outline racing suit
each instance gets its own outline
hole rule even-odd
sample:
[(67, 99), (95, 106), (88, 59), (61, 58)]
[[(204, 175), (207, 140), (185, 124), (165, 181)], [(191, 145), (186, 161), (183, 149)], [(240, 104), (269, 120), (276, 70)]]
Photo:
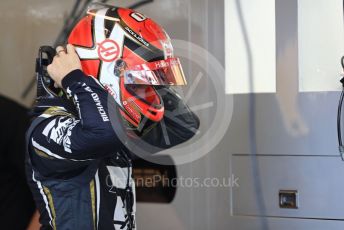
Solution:
[[(27, 178), (37, 206), (40, 212), (41, 229), (61, 229), (86, 230), (97, 229), (101, 230), (124, 229), (136, 229), (135, 216), (135, 187), (132, 175), (131, 153), (119, 139), (110, 121), (108, 102), (108, 94), (97, 80), (92, 77), (88, 77), (80, 70), (74, 70), (63, 79), (62, 84), (69, 97), (73, 98), (73, 103), (60, 98), (41, 100), (33, 110), (35, 117), (27, 133), (28, 152), (26, 160)], [(185, 124), (197, 130), (199, 126), (199, 120), (180, 99), (171, 92), (167, 92), (163, 98), (164, 102), (168, 103), (167, 109), (173, 110), (178, 107), (183, 107), (187, 110), (177, 118)], [(195, 133), (183, 127), (170, 119), (165, 119), (168, 134), (172, 136), (171, 146), (181, 143), (191, 138)], [(151, 144), (163, 147), (162, 136), (160, 129), (157, 125), (145, 138)]]

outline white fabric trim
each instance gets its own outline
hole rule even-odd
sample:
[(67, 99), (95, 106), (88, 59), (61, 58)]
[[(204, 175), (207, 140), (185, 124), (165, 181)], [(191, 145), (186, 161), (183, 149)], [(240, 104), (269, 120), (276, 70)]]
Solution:
[(40, 145), (32, 138), (32, 143), (33, 147), (37, 148), (38, 150), (42, 151), (47, 154), (53, 157), (58, 159), (62, 159), (64, 160), (67, 158), (64, 158), (58, 155), (53, 153), (49, 150)]
[(97, 227), (96, 227), (98, 230), (99, 221), (99, 217), (100, 201), (100, 188), (99, 190), (100, 186), (99, 178), (98, 169), (95, 176), (96, 193), (96, 197), (97, 209)]
[(32, 171), (32, 177), (33, 181), (37, 184), (37, 186), (39, 189), (41, 195), (42, 195), (44, 203), (45, 203), (46, 209), (48, 213), (50, 219), (49, 224), (50, 222), (51, 227), (53, 227), (52, 222), (52, 218), (48, 202), (47, 198), (43, 190), (43, 188), (40, 181), (36, 180), (34, 175), (34, 171)]

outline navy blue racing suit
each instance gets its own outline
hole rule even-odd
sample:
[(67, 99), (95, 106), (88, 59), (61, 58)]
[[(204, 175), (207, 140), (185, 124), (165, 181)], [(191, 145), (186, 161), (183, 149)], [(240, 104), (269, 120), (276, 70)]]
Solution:
[[(28, 151), (26, 160), (27, 178), (40, 214), (41, 229), (83, 230), (100, 229), (98, 230), (136, 229), (135, 214), (135, 187), (132, 175), (131, 153), (117, 136), (111, 123), (108, 105), (109, 95), (97, 80), (92, 77), (87, 77), (81, 70), (75, 70), (68, 74), (62, 81), (62, 86), (72, 100), (64, 100), (60, 98), (41, 100), (34, 109), (35, 118), (27, 133)], [(168, 134), (172, 137), (172, 143), (168, 146), (164, 146), (159, 126), (155, 127), (144, 137), (148, 143), (165, 148), (184, 142), (192, 137), (195, 133), (192, 129), (197, 130), (199, 126), (199, 120), (180, 99), (172, 92), (167, 87), (163, 99), (170, 105), (165, 108), (172, 110), (178, 107), (183, 107), (188, 112), (184, 112), (177, 118), (189, 127), (188, 129), (170, 119), (165, 120)]]

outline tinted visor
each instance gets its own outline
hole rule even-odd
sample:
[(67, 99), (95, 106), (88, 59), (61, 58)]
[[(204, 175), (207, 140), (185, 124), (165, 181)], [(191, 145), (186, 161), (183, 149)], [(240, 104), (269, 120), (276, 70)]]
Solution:
[(145, 63), (140, 65), (137, 65), (124, 71), (124, 84), (129, 85), (175, 85), (182, 86), (187, 84), (184, 73), (182, 67), (178, 58), (169, 58), (169, 59), (152, 62)]

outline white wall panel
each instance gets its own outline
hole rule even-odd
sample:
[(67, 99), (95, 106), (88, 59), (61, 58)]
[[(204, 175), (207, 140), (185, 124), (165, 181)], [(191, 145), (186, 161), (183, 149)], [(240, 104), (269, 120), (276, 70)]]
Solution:
[(226, 65), (226, 93), (263, 93), (276, 92), (276, 45), (275, 22), (275, 0), (227, 0), (225, 4)]
[(341, 69), (340, 64), (340, 59), (344, 52), (343, 19), (343, 4), (342, 0), (298, 0), (298, 26), (299, 48), (299, 89), (301, 92), (308, 91), (328, 91), (339, 90), (341, 86), (339, 83)]

